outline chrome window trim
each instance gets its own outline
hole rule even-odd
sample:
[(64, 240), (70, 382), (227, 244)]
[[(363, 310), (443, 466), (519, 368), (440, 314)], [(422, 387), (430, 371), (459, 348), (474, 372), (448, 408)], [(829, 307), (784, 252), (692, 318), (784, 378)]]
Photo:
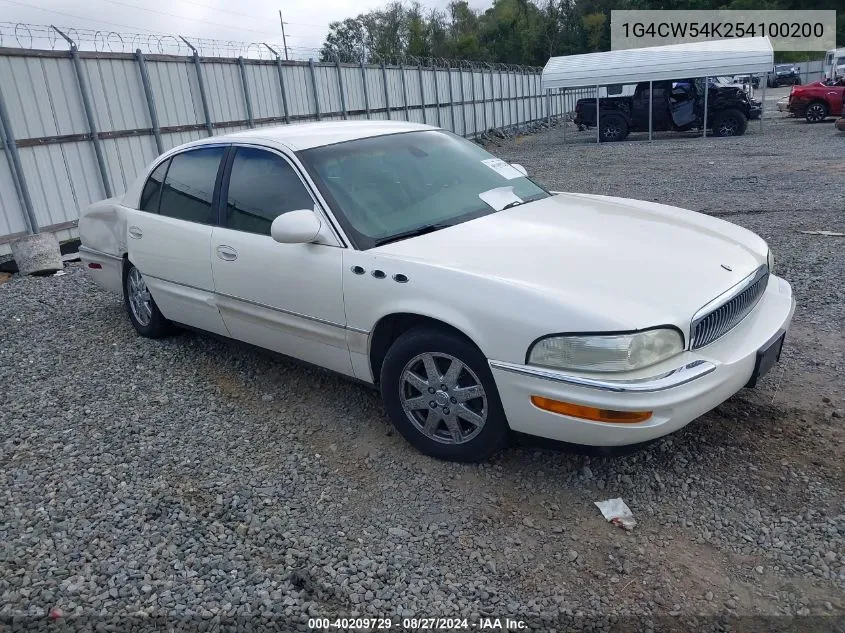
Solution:
[(717, 367), (714, 363), (699, 359), (670, 371), (654, 376), (630, 380), (617, 380), (590, 378), (566, 374), (557, 370), (493, 360), (487, 361), (492, 368), (550, 381), (618, 393), (645, 393), (662, 391), (683, 385), (698, 379), (713, 372)]
[[(694, 314), (691, 321), (688, 339), (689, 341), (689, 349), (700, 349), (695, 347), (695, 330), (699, 323), (713, 312), (729, 302), (761, 279), (769, 274), (768, 264), (764, 264), (738, 283), (721, 294), (706, 304)], [(748, 313), (727, 330), (723, 335), (740, 324), (753, 311), (754, 305), (748, 312)]]

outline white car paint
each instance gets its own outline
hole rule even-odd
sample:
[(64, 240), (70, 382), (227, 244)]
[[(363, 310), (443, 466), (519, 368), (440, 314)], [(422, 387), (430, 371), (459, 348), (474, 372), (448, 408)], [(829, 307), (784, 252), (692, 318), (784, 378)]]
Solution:
[[(768, 246), (756, 235), (736, 225), (698, 213), (649, 202), (582, 194), (560, 194), (437, 231), (363, 251), (352, 248), (304, 168), (299, 174), (312, 193), (322, 230), (315, 244), (280, 244), (270, 237), (169, 219), (137, 210), (141, 189), (157, 161), (120, 197), (92, 205), (81, 217), (82, 258), (95, 282), (116, 291), (125, 256), (141, 271), (163, 315), (170, 319), (277, 351), (373, 383), (369, 344), (380, 320), (403, 312), (429, 317), (451, 325), (469, 337), (489, 360), (511, 429), (585, 445), (617, 445), (641, 442), (674, 431), (731, 396), (749, 381), (758, 349), (789, 325), (795, 305), (789, 283), (771, 274), (765, 294), (748, 317), (727, 334), (699, 350), (689, 350), (691, 320), (697, 311), (767, 263)], [(685, 352), (642, 370), (602, 376), (525, 367), (527, 351), (535, 339), (555, 333), (631, 331), (665, 325), (680, 329), (686, 342)], [(262, 129), (191, 143), (162, 156), (207, 143), (246, 144), (268, 148), (298, 165), (295, 150), (370, 136), (433, 129), (427, 125), (393, 122), (309, 123)], [(534, 394), (600, 408), (632, 411), (647, 407), (655, 416), (640, 424), (609, 425), (538, 410), (529, 400)], [(404, 275), (408, 282), (396, 283), (393, 275)], [(133, 238), (133, 226), (144, 235)]]

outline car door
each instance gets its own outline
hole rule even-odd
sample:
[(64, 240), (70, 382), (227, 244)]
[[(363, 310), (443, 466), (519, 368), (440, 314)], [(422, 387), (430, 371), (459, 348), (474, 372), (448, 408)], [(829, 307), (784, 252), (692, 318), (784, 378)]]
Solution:
[(836, 115), (842, 111), (843, 103), (843, 98), (845, 98), (845, 86), (841, 85), (837, 85), (828, 88), (826, 96), (829, 106), (829, 114)]
[(127, 219), (127, 242), (129, 259), (142, 274), (155, 301), (164, 316), (171, 320), (222, 335), (228, 334), (223, 320), (214, 302), (214, 288), (210, 258), (211, 237), (216, 218), (215, 196), (226, 146), (216, 145), (196, 148), (179, 153), (167, 159), (154, 169), (142, 192), (139, 209), (129, 211)]
[(281, 244), (269, 237), (272, 220), (283, 213), (317, 206), (314, 198), (291, 161), (280, 153), (256, 146), (234, 146), (228, 157), (220, 198), (220, 226), (213, 230), (211, 263), (217, 304), (231, 337), (346, 374), (353, 374), (346, 340), (345, 315), (342, 290), (343, 248), (329, 231), (318, 243), (298, 244)]

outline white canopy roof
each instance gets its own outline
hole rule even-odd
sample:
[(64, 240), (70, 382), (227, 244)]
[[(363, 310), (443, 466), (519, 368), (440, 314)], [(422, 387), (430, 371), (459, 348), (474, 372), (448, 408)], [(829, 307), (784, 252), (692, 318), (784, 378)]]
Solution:
[(616, 84), (630, 84), (640, 82), (728, 75), (765, 73), (771, 71), (773, 66), (773, 49), (767, 37), (738, 38), (653, 47), (621, 50), (550, 58), (542, 72), (542, 90)]

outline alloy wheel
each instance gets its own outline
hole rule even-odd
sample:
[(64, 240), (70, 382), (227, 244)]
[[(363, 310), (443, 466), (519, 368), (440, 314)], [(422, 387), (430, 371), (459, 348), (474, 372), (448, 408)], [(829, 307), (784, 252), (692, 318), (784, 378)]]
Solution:
[(619, 139), (621, 135), (621, 129), (617, 126), (609, 126), (604, 128), (602, 135), (605, 141), (615, 141)]
[(721, 121), (718, 128), (718, 134), (723, 137), (736, 135), (738, 128), (738, 124), (736, 120), (731, 117)]
[(152, 298), (141, 274), (137, 268), (132, 267), (128, 274), (127, 281), (128, 286), (127, 291), (130, 306), (133, 316), (142, 327), (146, 327), (150, 324), (152, 316)]
[(426, 352), (413, 357), (405, 366), (400, 377), (400, 402), (405, 414), (419, 432), (432, 440), (446, 444), (463, 444), (475, 438), (484, 428), (489, 410), (486, 392), (477, 375), (462, 361), (446, 353)]
[(822, 121), (825, 117), (825, 111), (824, 107), (820, 104), (816, 103), (808, 107), (806, 115), (807, 119), (813, 122), (818, 122)]

